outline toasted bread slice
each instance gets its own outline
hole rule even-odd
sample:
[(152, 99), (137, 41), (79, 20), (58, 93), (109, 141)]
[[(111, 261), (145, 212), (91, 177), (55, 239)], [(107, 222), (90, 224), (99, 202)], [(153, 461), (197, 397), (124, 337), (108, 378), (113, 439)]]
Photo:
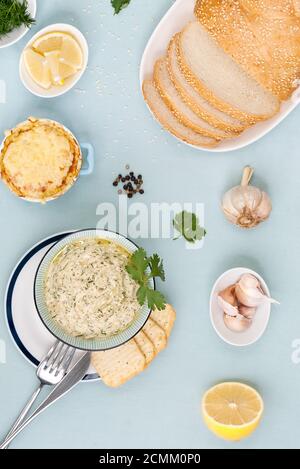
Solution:
[(153, 343), (156, 353), (157, 354), (167, 347), (167, 336), (163, 328), (162, 328), (154, 321), (150, 318), (149, 318), (142, 330), (151, 341)]
[(145, 80), (143, 84), (143, 92), (145, 100), (153, 114), (163, 127), (179, 139), (195, 146), (211, 148), (216, 146), (219, 142), (218, 140), (208, 137), (206, 137), (198, 133), (187, 127), (180, 122), (178, 120), (162, 99), (153, 81), (151, 80)]
[(106, 385), (112, 387), (119, 387), (144, 370), (146, 364), (146, 360), (144, 355), (134, 340), (133, 339), (121, 346), (111, 350), (100, 352), (93, 352), (91, 362), (98, 374)]
[(229, 138), (233, 135), (214, 127), (197, 115), (181, 97), (181, 96), (174, 85), (170, 77), (167, 65), (167, 62), (165, 58), (161, 58), (156, 61), (154, 69), (154, 82), (161, 96), (169, 108), (179, 121), (187, 127), (202, 135), (218, 139), (219, 140)]
[(159, 311), (158, 309), (153, 310), (150, 317), (164, 330), (168, 338), (170, 337), (176, 318), (176, 313), (174, 309), (171, 305), (167, 304), (164, 310)]
[(293, 0), (237, 0), (233, 1), (213, 0), (197, 0), (195, 8), (195, 13), (198, 19), (226, 52), (251, 76), (264, 87), (283, 100), (287, 99), (295, 89), (297, 85), (297, 81), (300, 77), (300, 20), (296, 13)]
[(144, 355), (145, 357), (147, 367), (152, 361), (155, 357), (156, 354), (154, 345), (144, 332), (141, 330), (134, 338), (135, 341)]
[(198, 116), (207, 121), (207, 122), (215, 127), (227, 132), (231, 132), (233, 136), (242, 132), (248, 125), (236, 119), (214, 107), (200, 95), (194, 87), (186, 80), (184, 75), (181, 71), (180, 67), (177, 61), (176, 48), (176, 39), (178, 34), (171, 39), (168, 49), (167, 56), (167, 63), (170, 76), (173, 83), (182, 98)]
[(255, 80), (248, 75), (217, 43), (214, 39), (199, 22), (195, 21), (188, 24), (181, 33), (177, 41), (177, 57), (182, 71), (187, 79), (197, 90), (202, 96), (219, 109), (240, 120), (254, 123), (271, 117), (279, 111), (280, 105), (278, 98), (264, 88)]

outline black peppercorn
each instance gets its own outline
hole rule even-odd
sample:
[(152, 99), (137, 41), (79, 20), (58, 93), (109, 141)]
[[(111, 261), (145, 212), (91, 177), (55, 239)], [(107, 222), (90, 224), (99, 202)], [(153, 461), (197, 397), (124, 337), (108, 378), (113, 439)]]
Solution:
[(144, 194), (144, 190), (142, 189), (143, 183), (142, 175), (140, 174), (136, 176), (134, 171), (130, 170), (128, 163), (125, 167), (126, 171), (127, 171), (125, 175), (119, 174), (113, 182), (113, 186), (116, 187), (121, 183), (123, 183), (121, 189), (118, 189), (118, 194), (127, 194), (128, 198), (132, 198), (135, 194), (139, 193), (140, 194)]

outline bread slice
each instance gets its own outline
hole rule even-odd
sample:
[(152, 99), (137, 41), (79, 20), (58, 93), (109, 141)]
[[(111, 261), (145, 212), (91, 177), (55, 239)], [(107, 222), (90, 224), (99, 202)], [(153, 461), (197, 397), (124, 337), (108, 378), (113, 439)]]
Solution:
[(134, 338), (135, 341), (145, 357), (146, 365), (147, 366), (150, 364), (155, 357), (156, 354), (154, 346), (150, 339), (145, 334), (142, 329)]
[(168, 303), (163, 310), (159, 310), (155, 309), (151, 312), (151, 319), (155, 322), (165, 331), (167, 338), (169, 338), (171, 334), (176, 318), (176, 312), (174, 308), (170, 305)]
[(140, 373), (145, 369), (146, 361), (144, 355), (134, 340), (133, 339), (119, 347), (107, 351), (99, 352), (93, 352), (91, 360), (92, 364), (104, 383), (108, 386), (113, 387), (119, 387)]
[(143, 84), (143, 90), (144, 98), (153, 114), (163, 127), (176, 137), (190, 144), (201, 147), (215, 147), (219, 142), (218, 140), (208, 137), (206, 137), (196, 132), (179, 122), (175, 116), (162, 99), (153, 81), (154, 80), (145, 80)]
[(283, 100), (287, 99), (296, 88), (296, 81), (300, 76), (300, 20), (295, 11), (293, 0), (237, 0), (233, 1), (213, 0), (197, 0), (195, 8), (195, 13), (198, 19), (215, 39), (221, 47), (257, 81), (264, 87)]
[(171, 79), (168, 70), (166, 58), (161, 58), (156, 61), (154, 68), (154, 75), (153, 75), (155, 84), (161, 96), (166, 104), (180, 122), (200, 134), (206, 136), (218, 139), (224, 139), (229, 138), (233, 135), (227, 132), (215, 128), (200, 117), (189, 107), (181, 97), (174, 85)]
[(232, 135), (241, 133), (248, 125), (219, 110), (213, 106), (200, 95), (197, 91), (185, 78), (177, 61), (176, 48), (176, 39), (179, 35), (175, 35), (171, 40), (168, 48), (167, 59), (168, 70), (172, 81), (177, 90), (180, 94), (182, 99), (186, 102), (197, 115), (215, 127), (230, 133), (234, 134)]
[(219, 109), (228, 113), (232, 116), (243, 121), (254, 123), (271, 117), (279, 111), (280, 105), (279, 100), (252, 78), (227, 54), (221, 49), (213, 38), (199, 22), (195, 21), (188, 24), (181, 33), (177, 42), (177, 57), (182, 71), (187, 79), (197, 90), (202, 96)]
[(159, 353), (166, 348), (167, 344), (167, 336), (164, 330), (154, 321), (150, 318), (149, 318), (142, 330), (148, 338), (153, 344), (157, 355)]

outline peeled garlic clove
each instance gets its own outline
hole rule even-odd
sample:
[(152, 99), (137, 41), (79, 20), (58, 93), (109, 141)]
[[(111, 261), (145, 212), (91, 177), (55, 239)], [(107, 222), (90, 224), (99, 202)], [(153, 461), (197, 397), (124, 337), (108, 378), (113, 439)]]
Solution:
[(236, 316), (238, 313), (238, 307), (232, 305), (226, 301), (219, 295), (218, 298), (218, 303), (221, 309), (229, 316)]
[(237, 306), (238, 304), (238, 302), (235, 293), (235, 284), (229, 286), (220, 292), (219, 291), (219, 296), (225, 300), (225, 301), (233, 306)]
[(244, 169), (242, 180), (240, 186), (234, 187), (225, 194), (222, 201), (222, 209), (227, 219), (232, 223), (245, 228), (250, 228), (254, 227), (263, 221), (267, 219), (272, 209), (272, 205), (269, 196), (258, 188), (250, 185), (249, 184), (254, 171), (252, 167), (246, 166)]
[(264, 294), (262, 289), (260, 283), (256, 277), (250, 274), (244, 274), (236, 285), (235, 289), (235, 293), (238, 300), (242, 305), (250, 307), (256, 307), (265, 302), (278, 303), (277, 301), (271, 298)]
[(225, 326), (232, 331), (237, 332), (243, 332), (247, 330), (251, 325), (253, 320), (249, 319), (248, 319), (238, 313), (237, 316), (233, 317), (228, 315), (224, 313), (224, 317), (223, 315)]
[(254, 275), (250, 274), (243, 274), (240, 279), (238, 283), (244, 288), (261, 288), (261, 285), (259, 281)]
[(240, 305), (238, 309), (239, 309), (239, 313), (243, 316), (248, 319), (253, 319), (256, 313), (256, 308), (254, 307), (249, 307), (242, 305)]

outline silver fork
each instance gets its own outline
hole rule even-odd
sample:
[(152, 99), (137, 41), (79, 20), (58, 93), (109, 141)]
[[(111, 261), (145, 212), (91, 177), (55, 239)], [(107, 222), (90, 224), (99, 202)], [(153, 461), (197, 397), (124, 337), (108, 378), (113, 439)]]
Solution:
[[(51, 348), (45, 358), (41, 362), (37, 369), (36, 373), (37, 377), (40, 381), (40, 385), (33, 394), (16, 420), (10, 430), (5, 439), (12, 435), (17, 428), (22, 423), (29, 412), (44, 386), (49, 385), (55, 385), (59, 383), (65, 375), (69, 367), (75, 353), (75, 349), (57, 340)], [(8, 445), (3, 449), (8, 449), (9, 445)]]

